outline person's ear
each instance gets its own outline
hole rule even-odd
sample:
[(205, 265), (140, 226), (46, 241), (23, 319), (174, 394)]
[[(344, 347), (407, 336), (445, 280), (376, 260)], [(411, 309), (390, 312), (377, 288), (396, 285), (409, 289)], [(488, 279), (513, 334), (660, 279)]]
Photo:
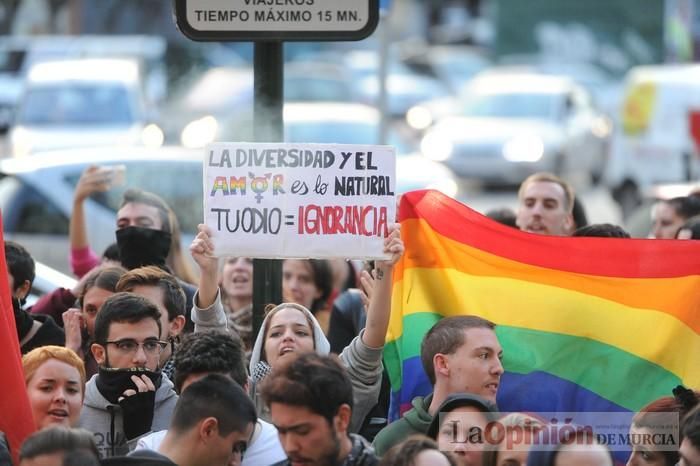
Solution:
[(17, 288), (15, 292), (15, 296), (19, 299), (21, 300), (25, 298), (29, 293), (31, 289), (31, 284), (32, 283), (27, 280), (25, 280), (22, 284), (22, 285)]
[(436, 353), (433, 358), (433, 364), (435, 376), (436, 380), (439, 373), (440, 374), (445, 377), (449, 377), (449, 360), (447, 355), (440, 353)]
[(200, 422), (199, 430), (200, 438), (207, 444), (214, 436), (218, 436), (218, 422), (216, 418), (212, 417), (208, 417)]
[(179, 336), (182, 332), (186, 323), (186, 320), (184, 316), (177, 316), (176, 318), (169, 322), (169, 336), (173, 338)]
[(569, 213), (566, 217), (564, 223), (564, 228), (568, 235), (572, 235), (573, 233), (576, 229), (575, 220), (574, 222), (573, 214)]
[(336, 431), (342, 435), (348, 432), (352, 415), (352, 410), (348, 404), (342, 404), (338, 409), (337, 413), (334, 417), (334, 426)]
[(90, 348), (91, 351), (95, 360), (99, 366), (103, 366), (106, 361), (106, 352), (105, 348), (101, 345), (97, 343), (93, 343)]

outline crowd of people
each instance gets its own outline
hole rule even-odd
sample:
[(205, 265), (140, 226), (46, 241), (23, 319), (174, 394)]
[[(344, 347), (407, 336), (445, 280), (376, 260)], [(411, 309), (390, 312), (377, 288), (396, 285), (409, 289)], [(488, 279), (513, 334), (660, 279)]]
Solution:
[[(387, 260), (368, 262), (361, 271), (348, 260), (283, 260), (283, 302), (269, 307), (257, 334), (252, 325), (252, 261), (244, 257), (217, 258), (209, 227), (201, 225), (188, 250), (199, 270), (198, 276), (191, 270), (180, 245), (180, 233), (175, 214), (159, 196), (136, 189), (127, 190), (117, 214), (115, 244), (98, 257), (90, 248), (82, 205), (87, 197), (109, 187), (96, 168), (89, 168), (77, 184), (70, 227), (71, 265), (80, 282), (72, 289), (57, 289), (25, 309), (25, 300), (34, 279), (34, 260), (22, 245), (6, 240), (5, 252), (12, 302), (31, 412), (37, 431), (26, 439), (19, 452), (20, 466), (159, 465), (199, 466), (334, 465), (352, 466), (397, 465), (524, 466), (613, 465), (614, 457), (589, 431), (573, 429), (548, 441), (547, 448), (530, 448), (547, 429), (547, 421), (532, 413), (499, 413), (496, 398), (503, 373), (502, 350), (493, 322), (471, 315), (442, 318), (424, 335), (418, 352), (433, 393), (412, 400), (412, 408), (390, 424), (387, 419), (389, 392), (388, 379), (382, 363), (384, 341), (390, 318), (393, 268), (405, 252), (399, 223), (392, 224), (383, 245)], [(566, 236), (630, 237), (620, 226), (588, 223), (571, 187), (553, 174), (539, 173), (521, 183), (517, 212), (500, 209), (487, 215), (529, 233)], [(700, 466), (700, 393), (680, 386), (669, 388), (669, 396), (652, 401), (633, 417), (632, 432), (655, 434), (652, 413), (675, 413), (682, 422), (677, 447), (657, 450), (642, 442), (632, 444), (628, 465)], [(662, 201), (655, 207), (654, 238), (697, 238), (700, 233), (700, 195)], [(483, 433), (496, 421), (504, 428), (498, 442), (473, 441), (473, 433)], [(0, 465), (11, 464), (7, 443), (0, 438)]]

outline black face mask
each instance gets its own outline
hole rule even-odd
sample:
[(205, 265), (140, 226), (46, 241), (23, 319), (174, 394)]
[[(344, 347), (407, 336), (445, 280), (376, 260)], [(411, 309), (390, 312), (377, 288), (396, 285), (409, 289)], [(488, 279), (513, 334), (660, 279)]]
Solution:
[(167, 257), (169, 253), (171, 245), (171, 234), (165, 231), (147, 228), (130, 226), (116, 231), (117, 244), (122, 265), (129, 270), (150, 265), (165, 267)]
[(137, 368), (121, 369), (105, 367), (99, 367), (96, 383), (99, 392), (111, 403), (118, 404), (118, 399), (122, 396), (125, 390), (130, 389), (138, 390), (131, 378), (133, 375), (139, 376), (146, 375), (152, 382), (157, 390), (160, 386), (162, 381), (162, 374), (159, 370), (156, 372), (143, 368)]
[(23, 340), (22, 339), (31, 329), (33, 324), (33, 320), (30, 314), (26, 311), (21, 308), (21, 301), (12, 295), (12, 303), (14, 315), (15, 322), (19, 340)]

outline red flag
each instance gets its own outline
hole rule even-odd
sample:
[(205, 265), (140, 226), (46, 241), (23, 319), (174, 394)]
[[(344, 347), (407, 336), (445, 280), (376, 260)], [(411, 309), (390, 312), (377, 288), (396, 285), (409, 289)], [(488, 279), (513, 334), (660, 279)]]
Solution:
[(26, 437), (32, 433), (35, 429), (34, 423), (27, 394), (22, 365), (20, 348), (16, 329), (9, 285), (6, 277), (8, 276), (4, 249), (4, 241), (2, 225), (2, 217), (0, 217), (0, 258), (0, 371), (3, 381), (3, 387), (0, 393), (0, 431), (4, 432), (8, 439), (14, 460), (18, 462), (19, 447)]

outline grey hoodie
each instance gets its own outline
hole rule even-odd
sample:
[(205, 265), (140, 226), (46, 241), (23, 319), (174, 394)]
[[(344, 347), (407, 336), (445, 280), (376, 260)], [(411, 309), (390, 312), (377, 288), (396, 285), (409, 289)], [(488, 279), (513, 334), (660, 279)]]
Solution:
[[(383, 348), (371, 348), (362, 342), (363, 329), (341, 353), (339, 357), (347, 371), (353, 387), (353, 393), (354, 403), (349, 431), (355, 433), (359, 431), (366, 416), (377, 403), (381, 386), (382, 362)], [(251, 396), (254, 400), (259, 417), (270, 422), (269, 411), (258, 394), (257, 385), (263, 380), (265, 376), (254, 376), (261, 373), (260, 368), (260, 360), (264, 342), (263, 329), (266, 328), (269, 317), (274, 312), (270, 311), (263, 322), (254, 344), (249, 367), (250, 373), (253, 378), (251, 385)], [(290, 303), (283, 303), (276, 307), (292, 307), (305, 313), (313, 324), (313, 333), (315, 350), (318, 354), (327, 355), (330, 351), (330, 345), (318, 322), (311, 312), (301, 305)]]
[[(86, 383), (85, 396), (78, 426), (93, 432), (100, 455), (104, 458), (114, 456), (123, 456), (135, 448), (140, 437), (127, 441), (124, 435), (122, 413), (119, 405), (114, 405), (104, 398), (97, 388), (96, 381), (98, 374), (96, 374)], [(167, 429), (178, 397), (174, 390), (173, 383), (164, 375), (161, 384), (156, 391), (154, 414), (151, 430), (152, 432)]]

